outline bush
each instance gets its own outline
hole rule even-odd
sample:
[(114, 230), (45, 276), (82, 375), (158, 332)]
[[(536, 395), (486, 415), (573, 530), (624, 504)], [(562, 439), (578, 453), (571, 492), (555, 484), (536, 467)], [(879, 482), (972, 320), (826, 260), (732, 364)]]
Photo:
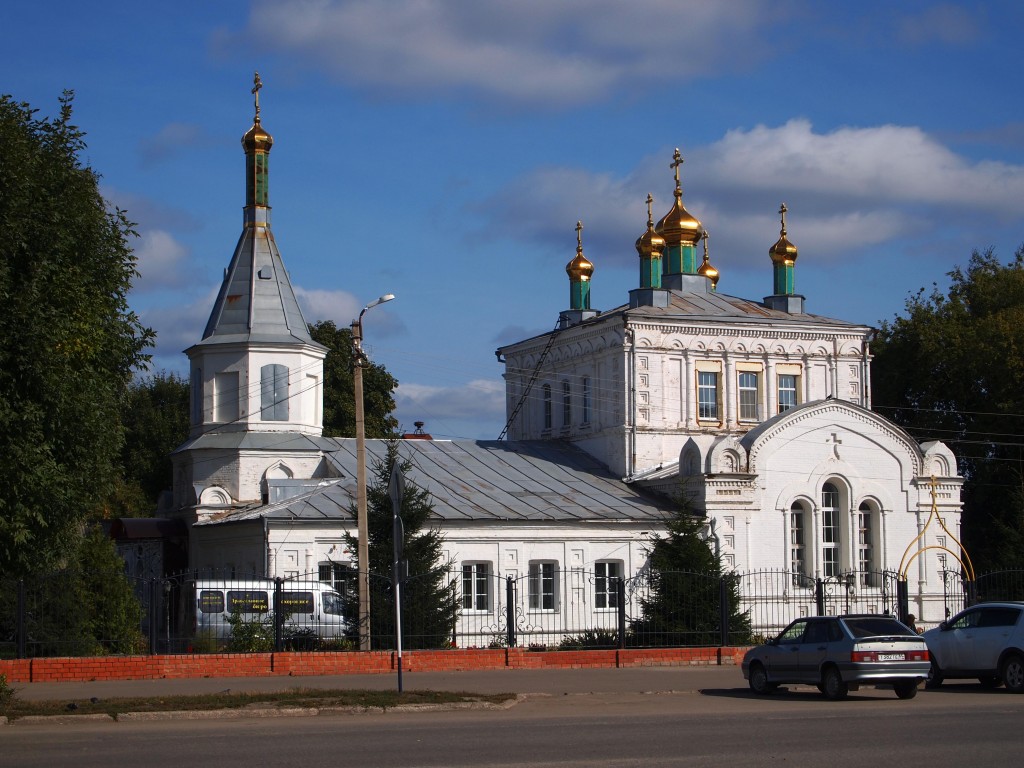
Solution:
[(615, 630), (599, 629), (587, 630), (579, 635), (565, 637), (559, 645), (559, 650), (571, 650), (587, 648), (614, 648), (618, 646), (618, 634)]

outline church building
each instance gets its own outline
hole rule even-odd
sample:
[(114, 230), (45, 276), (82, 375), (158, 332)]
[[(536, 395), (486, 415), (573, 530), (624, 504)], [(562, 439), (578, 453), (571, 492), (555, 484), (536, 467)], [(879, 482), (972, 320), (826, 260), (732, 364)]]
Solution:
[[(707, 228), (683, 208), (679, 152), (675, 152), (675, 204), (655, 226), (649, 195), (647, 227), (636, 241), (641, 279), (624, 304), (604, 312), (590, 308), (592, 264), (583, 254), (582, 227), (578, 224), (576, 255), (568, 264), (569, 304), (554, 331), (499, 348), (507, 391), (507, 441), (403, 439), (399, 451), (413, 466), (405, 480), (431, 493), (436, 521), (459, 588), (463, 624), (482, 634), (500, 618), (505, 578), (528, 581), (524, 611), (558, 612), (569, 605), (610, 615), (609, 579), (644, 573), (651, 541), (684, 498), (707, 522), (709, 542), (716, 541), (726, 567), (741, 572), (769, 570), (790, 574), (786, 589), (805, 588), (814, 579), (856, 579), (859, 590), (882, 590), (875, 574), (900, 568), (912, 548), (911, 611), (928, 621), (942, 618), (944, 552), (924, 545), (958, 547), (944, 538), (959, 529), (961, 479), (952, 453), (942, 443), (920, 443), (870, 409), (870, 328), (809, 313), (795, 287), (796, 248), (788, 239), (783, 205), (780, 237), (769, 250), (773, 293), (759, 302), (718, 292), (719, 272), (710, 264)], [(204, 573), (337, 579), (354, 559), (345, 534), (355, 534), (356, 440), (322, 436), (323, 361), (327, 350), (312, 339), (271, 230), (268, 159), (274, 140), (262, 126), (256, 75), (254, 124), (243, 137), (246, 193), (242, 230), (201, 340), (190, 347), (191, 433), (174, 454), (173, 503), (162, 513), (188, 528), (190, 570)], [(924, 530), (934, 501), (944, 524), (939, 534)], [(383, 441), (367, 440), (370, 467), (386, 455)]]

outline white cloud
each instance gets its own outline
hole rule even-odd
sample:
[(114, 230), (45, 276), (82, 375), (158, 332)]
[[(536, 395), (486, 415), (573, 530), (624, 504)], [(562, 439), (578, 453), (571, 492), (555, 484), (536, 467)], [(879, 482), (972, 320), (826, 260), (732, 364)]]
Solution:
[(177, 288), (192, 284), (195, 278), (190, 265), (188, 249), (177, 241), (171, 234), (163, 230), (155, 229), (141, 233), (138, 243), (134, 249), (137, 260), (137, 266), (140, 276), (133, 286), (133, 290), (144, 293), (169, 288)]
[(281, 49), (322, 69), (344, 82), (361, 87), (405, 93), (467, 92), (507, 101), (561, 105), (593, 102), (618, 89), (682, 81), (725, 69), (742, 67), (775, 51), (765, 40), (793, 3), (735, 0), (727, 4), (693, 0), (568, 0), (489, 0), (485, 3), (436, 0), (254, 0), (245, 36), (255, 47)]
[(182, 351), (200, 341), (220, 286), (216, 286), (188, 303), (165, 305), (155, 305), (139, 311), (140, 320), (145, 325), (154, 329), (157, 333), (156, 346), (150, 351), (153, 357), (152, 370), (165, 370), (187, 375), (188, 361)]
[(412, 432), (415, 421), (425, 421), (425, 431), (437, 437), (481, 439), (496, 439), (503, 423), (505, 415), (505, 395), (504, 384), (501, 380), (477, 379), (463, 384), (447, 387), (431, 386), (405, 382), (400, 383), (395, 393), (396, 407), (395, 415), (404, 430)]
[[(790, 238), (803, 251), (825, 260), (839, 258), (853, 250), (914, 237), (944, 237), (967, 224), (963, 211), (970, 210), (970, 226), (976, 230), (980, 222), (1021, 220), (1019, 202), (1024, 196), (1024, 167), (996, 161), (969, 161), (917, 127), (887, 125), (861, 128), (845, 127), (818, 134), (807, 120), (795, 119), (777, 127), (757, 126), (748, 130), (733, 130), (709, 146), (689, 148), (682, 174), (685, 206), (711, 233), (712, 262), (722, 268), (716, 254), (726, 254), (730, 263), (761, 263), (779, 233), (778, 206), (784, 201), (790, 209), (787, 219)], [(570, 168), (542, 168), (515, 180), (479, 206), (487, 230), (561, 249), (570, 260), (575, 244), (573, 228), (577, 219), (584, 221), (584, 253), (596, 264), (598, 280), (603, 265), (631, 266), (637, 257), (632, 245), (646, 225), (645, 196), (653, 190), (656, 222), (670, 207), (673, 181), (667, 165), (673, 149), (667, 147), (639, 161), (632, 172), (619, 176)]]
[[(357, 318), (365, 304), (350, 293), (340, 290), (306, 289), (297, 285), (292, 285), (307, 323), (331, 320), (340, 328), (348, 327)], [(386, 306), (379, 306), (363, 317), (364, 328), (372, 326), (374, 335), (387, 337), (400, 333), (405, 327), (398, 315), (389, 311)]]

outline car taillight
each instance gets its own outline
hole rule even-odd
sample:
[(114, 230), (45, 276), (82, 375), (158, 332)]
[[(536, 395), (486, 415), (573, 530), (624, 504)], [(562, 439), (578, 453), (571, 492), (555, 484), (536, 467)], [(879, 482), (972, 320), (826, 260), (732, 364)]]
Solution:
[(907, 659), (913, 661), (930, 661), (930, 656), (928, 650), (924, 649), (925, 650), (914, 651), (908, 652)]
[(851, 652), (851, 661), (855, 663), (874, 662), (877, 660), (877, 656), (876, 652), (870, 651), (857, 651), (855, 650)]
[[(880, 661), (889, 661), (893, 659), (884, 657), (891, 655), (893, 652), (875, 651), (861, 651), (855, 650), (851, 652), (851, 661), (855, 663), (868, 663)], [(930, 657), (927, 649), (900, 652), (906, 661), (929, 661)], [(881, 654), (882, 658), (878, 659)]]

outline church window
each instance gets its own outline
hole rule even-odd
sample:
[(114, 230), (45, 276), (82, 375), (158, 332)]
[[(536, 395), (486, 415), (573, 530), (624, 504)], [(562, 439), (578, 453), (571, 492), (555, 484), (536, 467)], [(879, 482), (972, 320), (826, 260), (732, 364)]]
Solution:
[(491, 568), (489, 562), (467, 562), (462, 565), (462, 609), (469, 611), (488, 611), (490, 607), (491, 579), (490, 574)]
[(795, 407), (798, 403), (798, 386), (799, 376), (792, 374), (780, 374), (778, 377), (778, 407), (780, 413)]
[(236, 421), (239, 416), (239, 400), (238, 379), (239, 375), (237, 371), (219, 372), (215, 374), (214, 387), (214, 421), (221, 423), (230, 423)]
[(798, 503), (794, 503), (791, 508), (790, 517), (790, 567), (793, 585), (799, 587), (809, 586), (805, 544), (805, 512), (803, 506)]
[(552, 611), (557, 610), (557, 578), (556, 563), (552, 561), (533, 561), (529, 563), (528, 592), (529, 609), (536, 610)]
[(858, 569), (862, 586), (871, 587), (876, 586), (877, 577), (874, 572), (876, 568), (874, 554), (874, 530), (875, 526), (874, 511), (868, 502), (862, 502), (859, 508), (857, 516), (858, 524)]
[(289, 417), (288, 370), (286, 366), (278, 364), (268, 364), (261, 367), (261, 420), (266, 421), (287, 421)]
[(618, 607), (618, 583), (623, 577), (623, 563), (619, 561), (597, 561), (595, 565), (595, 609), (614, 609)]
[(718, 420), (718, 373), (711, 371), (698, 371), (698, 418), (704, 420)]
[(565, 428), (571, 425), (571, 390), (569, 382), (565, 381), (562, 385), (562, 424)]
[(543, 429), (548, 430), (552, 429), (552, 397), (551, 386), (548, 384), (544, 384), (542, 389), (543, 395)]
[(757, 421), (759, 417), (759, 399), (758, 376), (756, 372), (740, 372), (738, 379), (739, 391), (739, 408), (741, 421)]
[(203, 419), (203, 393), (202, 370), (194, 367), (191, 371), (191, 424), (200, 424)]
[(822, 488), (821, 506), (822, 524), (822, 575), (826, 578), (833, 578), (838, 576), (840, 572), (841, 513), (839, 506), (839, 491), (833, 483), (825, 483)]
[(590, 381), (589, 377), (584, 377), (582, 380), (582, 404), (581, 402), (582, 411), (581, 415), (583, 424), (588, 424), (590, 421), (591, 397), (590, 386)]
[(329, 585), (342, 596), (355, 596), (357, 592), (357, 572), (347, 564), (328, 561), (318, 564), (318, 580)]

